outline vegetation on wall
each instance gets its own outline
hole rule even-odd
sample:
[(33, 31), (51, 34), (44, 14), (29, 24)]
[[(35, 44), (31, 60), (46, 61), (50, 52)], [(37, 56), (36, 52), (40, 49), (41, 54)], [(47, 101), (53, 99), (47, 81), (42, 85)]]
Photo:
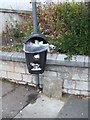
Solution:
[(46, 5), (45, 9), (40, 9), (39, 7), (38, 14), (39, 12), (39, 17), (38, 21), (39, 21), (40, 30), (42, 30), (45, 35), (48, 36), (50, 42), (54, 44), (56, 46), (56, 50), (60, 52), (61, 53), (65, 53), (71, 55), (76, 54), (85, 55), (89, 55), (90, 57), (90, 33), (89, 29), (90, 23), (90, 3), (63, 3), (58, 4), (52, 4), (47, 7)]
[[(0, 46), (0, 50), (5, 51), (16, 51), (20, 52), (23, 51), (23, 42), (25, 38), (29, 33), (30, 35), (33, 30), (32, 25), (31, 12), (30, 14), (22, 13), (18, 13), (18, 15), (23, 19), (21, 20), (23, 21), (19, 22), (12, 20), (14, 21), (13, 25), (11, 21), (11, 24), (6, 21), (6, 29), (7, 30), (3, 31), (2, 36), (2, 46)], [(9, 26), (10, 25), (12, 26)]]
[[(77, 3), (71, 2), (73, 3), (60, 3), (56, 4), (52, 3), (48, 5), (44, 6), (44, 8), (43, 8), (39, 5), (38, 4), (37, 9), (38, 27), (39, 31), (47, 37), (49, 43), (54, 44), (56, 47), (56, 51), (60, 53), (65, 53), (70, 56), (79, 54), (82, 55), (86, 55), (90, 56), (90, 30), (89, 32), (90, 24), (90, 2), (84, 3)], [(22, 17), (24, 16), (24, 19), (25, 21), (17, 25), (16, 29), (15, 27), (13, 34), (15, 39), (16, 38), (20, 38), (19, 41), (19, 43), (23, 44), (23, 40), (27, 35), (32, 33), (33, 31), (32, 21), (32, 17), (31, 14), (26, 16), (22, 14), (19, 15)]]

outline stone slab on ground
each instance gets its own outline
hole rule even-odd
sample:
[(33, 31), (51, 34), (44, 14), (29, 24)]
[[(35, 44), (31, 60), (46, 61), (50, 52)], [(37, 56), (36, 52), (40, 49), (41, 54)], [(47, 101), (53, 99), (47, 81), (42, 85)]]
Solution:
[(58, 118), (88, 118), (88, 106), (90, 103), (90, 99), (86, 98), (81, 98), (83, 99), (79, 98), (76, 97), (72, 96), (71, 96), (65, 104), (64, 106), (60, 111), (58, 115)]
[(2, 116), (2, 111), (1, 113), (2, 109), (2, 82), (0, 80), (0, 120), (1, 120)]
[(2, 94), (2, 118), (14, 118), (20, 111), (21, 110), (27, 105), (31, 102), (31, 103), (35, 101), (37, 99), (38, 93), (35, 88), (30, 86), (24, 85), (19, 85), (17, 84), (4, 81), (2, 81), (2, 89), (3, 87)]
[(19, 113), (15, 118), (56, 118), (61, 108), (63, 107), (64, 103), (63, 101), (62, 103), (62, 101), (51, 98), (49, 98), (41, 94), (38, 98), (35, 103), (31, 104), (31, 103), (27, 106), (21, 111)]
[(5, 96), (6, 94), (11, 92), (14, 91), (17, 86), (17, 85), (13, 83), (11, 84), (7, 81), (3, 82), (2, 83), (2, 96)]

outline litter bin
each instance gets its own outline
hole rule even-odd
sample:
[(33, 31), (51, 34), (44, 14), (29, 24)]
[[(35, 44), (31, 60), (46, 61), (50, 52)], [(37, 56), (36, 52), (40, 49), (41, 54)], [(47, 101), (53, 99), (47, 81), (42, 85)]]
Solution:
[(32, 34), (32, 35), (28, 37), (25, 41), (24, 46), (24, 51), (25, 53), (27, 66), (29, 73), (34, 74), (42, 74), (44, 71), (46, 62), (46, 58), (47, 54), (48, 44), (45, 37), (41, 34)]

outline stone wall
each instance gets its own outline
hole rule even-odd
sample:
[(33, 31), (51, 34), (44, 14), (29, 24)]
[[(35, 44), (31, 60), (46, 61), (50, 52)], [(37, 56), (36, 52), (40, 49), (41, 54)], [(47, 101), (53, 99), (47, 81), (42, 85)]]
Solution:
[[(60, 98), (62, 94), (62, 93), (66, 93), (78, 95), (90, 96), (90, 86), (89, 88), (90, 80), (90, 61), (89, 63), (90, 58), (87, 56), (73, 56), (71, 61), (66, 61), (64, 58), (67, 56), (63, 54), (48, 54), (47, 57), (46, 67), (44, 73), (42, 74), (40, 74), (40, 84), (44, 85), (43, 86), (43, 91), (47, 96), (51, 97)], [(0, 77), (2, 78), (6, 78), (10, 79), (19, 83), (27, 83), (31, 85), (35, 85), (36, 83), (35, 79), (35, 75), (30, 74), (27, 69), (25, 57), (24, 53), (12, 52), (0, 52)]]
[(0, 28), (0, 33), (2, 36), (2, 32), (5, 31), (6, 31), (6, 27), (7, 25), (9, 29), (15, 28), (16, 24), (21, 22), (25, 20), (24, 19), (23, 20), (21, 16), (20, 18), (19, 12), (20, 13), (30, 14), (30, 10), (28, 11), (27, 11), (23, 10), (25, 11), (21, 10), (7, 9), (3, 8), (5, 9), (1, 8), (0, 9), (0, 26), (1, 30)]

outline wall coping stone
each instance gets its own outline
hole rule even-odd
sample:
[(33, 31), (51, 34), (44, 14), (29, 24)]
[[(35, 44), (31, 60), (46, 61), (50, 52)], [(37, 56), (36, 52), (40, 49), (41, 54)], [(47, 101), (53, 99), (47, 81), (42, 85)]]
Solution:
[[(87, 56), (77, 55), (72, 56), (72, 60), (69, 61), (64, 59), (66, 57), (68, 57), (64, 54), (52, 54), (48, 53), (47, 55), (47, 59), (46, 64), (53, 65), (69, 66), (72, 67), (83, 67), (90, 68), (90, 57)], [(9, 61), (7, 60), (11, 61), (22, 62), (26, 62), (25, 55), (25, 53), (24, 52), (20, 53), (22, 52), (4, 52), (0, 51), (0, 60), (4, 60)]]

